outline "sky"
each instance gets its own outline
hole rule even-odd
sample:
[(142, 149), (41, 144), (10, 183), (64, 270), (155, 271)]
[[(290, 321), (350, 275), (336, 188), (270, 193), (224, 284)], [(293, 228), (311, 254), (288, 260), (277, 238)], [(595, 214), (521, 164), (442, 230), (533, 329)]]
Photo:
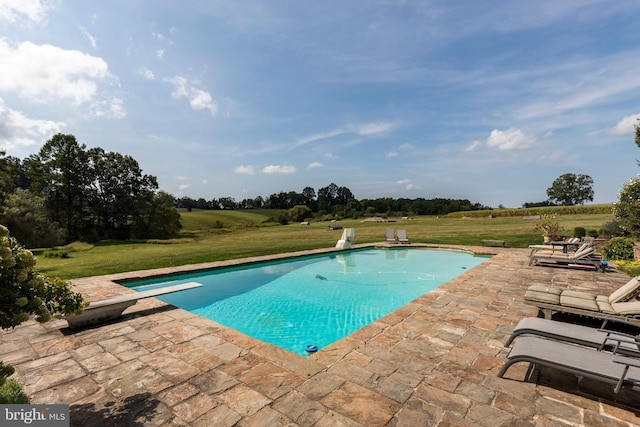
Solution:
[(454, 198), (494, 207), (521, 207), (524, 203), (545, 201), (552, 182), (564, 173), (585, 174), (593, 178), (594, 203), (614, 203), (623, 184), (639, 173), (640, 148), (634, 144), (634, 128), (640, 117), (640, 2), (599, 0), (420, 0), (325, 0), (318, 2), (291, 0), (113, 0), (102, 2), (75, 0), (0, 0), (0, 150), (22, 159), (37, 152), (56, 133), (73, 134), (80, 144), (132, 156), (146, 173), (158, 177), (159, 188), (177, 197), (252, 199), (311, 187), (317, 190), (332, 184), (349, 188), (357, 199), (394, 198)]

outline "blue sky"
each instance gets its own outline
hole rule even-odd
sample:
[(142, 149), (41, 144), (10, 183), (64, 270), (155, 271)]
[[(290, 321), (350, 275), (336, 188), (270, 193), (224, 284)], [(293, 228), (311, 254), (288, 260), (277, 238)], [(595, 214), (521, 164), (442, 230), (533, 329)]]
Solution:
[(147, 174), (158, 176), (160, 188), (176, 196), (244, 199), (335, 184), (349, 188), (357, 198), (461, 198), (491, 206), (519, 207), (526, 202), (543, 201), (553, 180), (565, 173), (588, 174), (594, 179), (595, 203), (615, 202), (622, 184), (639, 172), (640, 149), (634, 145), (634, 126), (640, 116), (640, 2), (584, 0), (451, 1), (363, 0), (304, 2), (293, 0), (120, 1), (0, 0), (0, 149), (20, 159), (38, 151), (54, 132), (71, 133), (83, 144), (133, 156)]

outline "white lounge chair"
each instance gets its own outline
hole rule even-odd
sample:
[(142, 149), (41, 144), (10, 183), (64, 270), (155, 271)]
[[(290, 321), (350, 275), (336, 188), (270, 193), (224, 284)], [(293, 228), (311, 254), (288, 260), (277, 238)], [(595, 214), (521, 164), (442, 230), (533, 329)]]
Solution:
[(397, 233), (398, 241), (400, 243), (409, 243), (409, 239), (407, 238), (407, 234), (406, 230), (402, 229), (399, 229)]
[(396, 237), (395, 236), (395, 232), (394, 228), (386, 228), (386, 230), (385, 241), (388, 243), (397, 243)]
[(195, 288), (203, 286), (202, 284), (195, 282), (191, 282), (182, 284), (120, 295), (106, 299), (92, 302), (84, 310), (81, 314), (67, 317), (66, 320), (71, 328), (75, 328), (98, 323), (117, 318), (122, 315), (123, 311), (127, 308), (137, 303), (139, 299), (148, 298)]

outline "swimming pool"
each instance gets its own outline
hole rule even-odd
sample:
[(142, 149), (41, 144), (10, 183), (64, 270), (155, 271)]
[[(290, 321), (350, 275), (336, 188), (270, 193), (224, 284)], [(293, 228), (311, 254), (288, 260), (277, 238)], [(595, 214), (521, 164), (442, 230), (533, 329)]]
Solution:
[(125, 285), (138, 291), (194, 281), (202, 283), (204, 287), (157, 297), (161, 300), (244, 333), (255, 338), (303, 355), (307, 346), (315, 346), (320, 349), (348, 335), (485, 261), (488, 257), (463, 252), (413, 248), (392, 248), (388, 249), (370, 249), (311, 256), (194, 273), (130, 283)]

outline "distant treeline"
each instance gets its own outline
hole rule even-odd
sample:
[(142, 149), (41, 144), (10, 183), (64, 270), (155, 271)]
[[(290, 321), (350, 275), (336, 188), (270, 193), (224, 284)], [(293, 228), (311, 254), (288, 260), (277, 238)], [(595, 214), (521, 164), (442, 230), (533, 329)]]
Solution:
[(373, 199), (356, 199), (350, 189), (332, 183), (326, 187), (320, 188), (317, 192), (311, 187), (306, 187), (299, 193), (294, 191), (275, 193), (265, 198), (259, 196), (253, 199), (245, 199), (239, 202), (230, 197), (208, 200), (203, 198), (195, 199), (185, 197), (174, 199), (175, 206), (179, 208), (194, 209), (275, 209), (290, 210), (297, 206), (303, 206), (308, 208), (310, 212), (317, 216), (327, 215), (356, 218), (377, 215), (397, 216), (416, 215), (446, 215), (453, 212), (481, 210), (491, 208), (468, 200), (439, 198), (431, 199), (418, 198), (414, 199), (401, 198), (397, 199), (388, 197)]

